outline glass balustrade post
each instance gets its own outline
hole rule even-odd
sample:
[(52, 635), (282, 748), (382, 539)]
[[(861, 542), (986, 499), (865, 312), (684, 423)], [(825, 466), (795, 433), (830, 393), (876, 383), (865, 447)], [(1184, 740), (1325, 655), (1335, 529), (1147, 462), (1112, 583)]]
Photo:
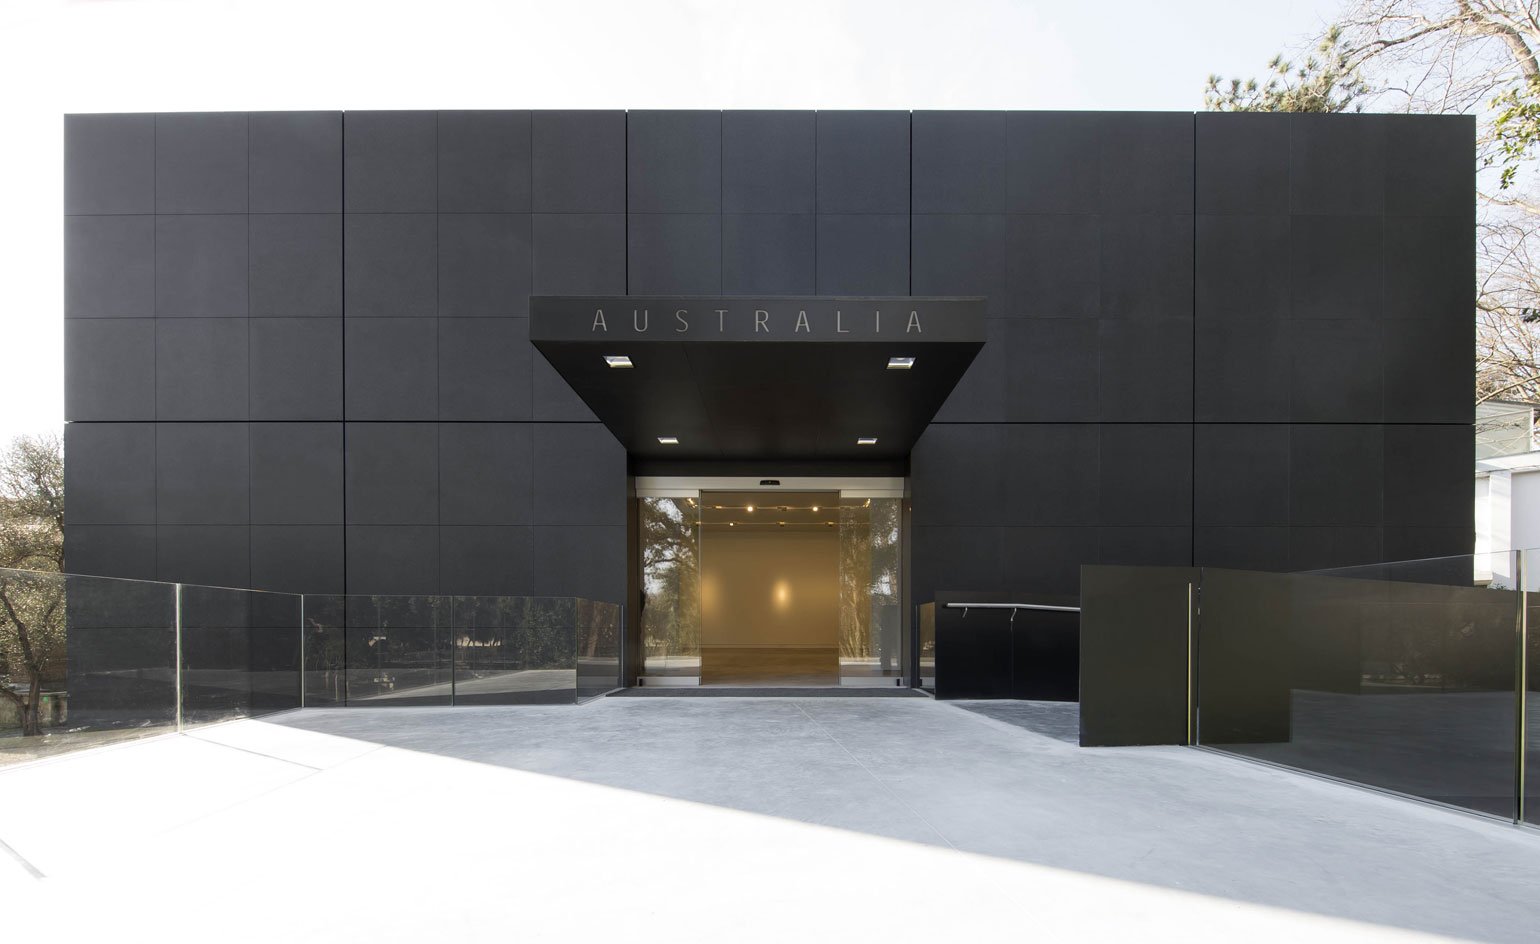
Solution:
[(1529, 567), (1528, 550), (1514, 551), (1515, 586), (1517, 590), (1518, 610), (1516, 617), (1515, 650), (1515, 747), (1514, 770), (1514, 823), (1524, 823), (1526, 814), (1525, 806), (1528, 742), (1527, 694), (1528, 690), (1527, 576)]
[(1197, 582), (1189, 581), (1187, 587), (1187, 641), (1186, 704), (1187, 712), (1186, 741), (1188, 745), (1198, 744), (1197, 716), (1198, 712), (1197, 646), (1198, 642), (1196, 634), (1197, 628), (1196, 618)]
[(183, 648), (182, 625), (182, 606), (183, 588), (180, 582), (174, 585), (174, 664), (173, 668), (175, 709), (175, 728), (178, 733), (183, 732)]
[(300, 595), (299, 600), (298, 640), (299, 691), (298, 706), (302, 708), (306, 707), (306, 693), (308, 685), (306, 670), (305, 619), (305, 595)]

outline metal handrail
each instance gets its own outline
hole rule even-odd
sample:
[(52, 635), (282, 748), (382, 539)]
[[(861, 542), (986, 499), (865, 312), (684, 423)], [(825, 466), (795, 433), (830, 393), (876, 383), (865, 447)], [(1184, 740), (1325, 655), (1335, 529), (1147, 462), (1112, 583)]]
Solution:
[(1021, 609), (1045, 611), (1070, 612), (1081, 612), (1080, 607), (1021, 603), (945, 603), (945, 608), (958, 608), (966, 610), (971, 608), (988, 609)]
[(1080, 607), (1022, 603), (945, 603), (946, 608), (963, 609), (963, 619), (966, 619), (969, 609), (975, 608), (984, 609), (1009, 609), (1011, 613), (1008, 623), (1013, 627), (1017, 611), (1023, 609), (1027, 610), (1080, 613)]

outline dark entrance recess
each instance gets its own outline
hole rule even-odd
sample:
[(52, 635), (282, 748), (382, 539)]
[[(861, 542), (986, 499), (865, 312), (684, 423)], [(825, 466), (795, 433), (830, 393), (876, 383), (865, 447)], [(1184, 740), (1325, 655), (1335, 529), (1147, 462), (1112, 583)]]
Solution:
[(1079, 695), (1079, 616), (1077, 612), (1021, 608), (957, 607), (966, 603), (993, 604), (1019, 603), (1040, 606), (1078, 607), (1078, 597), (954, 591), (935, 595), (936, 697), (944, 699), (1003, 698), (1074, 702)]

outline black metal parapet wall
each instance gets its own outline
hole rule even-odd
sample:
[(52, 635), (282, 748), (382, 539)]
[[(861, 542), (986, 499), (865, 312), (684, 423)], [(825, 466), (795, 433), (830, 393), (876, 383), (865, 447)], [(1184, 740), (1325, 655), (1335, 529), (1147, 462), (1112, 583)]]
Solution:
[(1190, 637), (1190, 610), (1197, 569), (1180, 567), (1085, 566), (1081, 573), (1080, 670), (1080, 744), (1092, 746), (1189, 743)]
[(1517, 822), (1540, 822), (1527, 768), (1540, 745), (1529, 718), (1540, 694), (1535, 680), (1540, 654), (1528, 631), (1531, 582), (1524, 552), (1499, 552), (1287, 574), (1211, 568), (1087, 566), (1082, 572), (1081, 745), (1189, 744)]
[(951, 591), (937, 594), (935, 601), (935, 695), (944, 699), (1001, 698), (1074, 702), (1078, 697), (1079, 623), (1078, 602), (1075, 598), (1028, 594)]

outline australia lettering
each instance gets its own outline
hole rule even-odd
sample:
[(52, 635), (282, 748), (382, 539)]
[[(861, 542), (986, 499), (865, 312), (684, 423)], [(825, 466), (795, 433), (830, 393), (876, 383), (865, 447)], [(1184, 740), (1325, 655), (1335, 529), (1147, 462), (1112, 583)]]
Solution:
[[(730, 325), (751, 334), (832, 335), (852, 334), (851, 325), (870, 324), (872, 334), (883, 334), (882, 311), (874, 309), (869, 312), (848, 312), (838, 308), (826, 316), (810, 316), (806, 309), (778, 312), (765, 309), (755, 309), (736, 312), (731, 309), (710, 309), (716, 316), (715, 334), (727, 334)], [(697, 330), (692, 322), (690, 309), (680, 308), (673, 312), (672, 332), (676, 334), (711, 334), (710, 326)], [(632, 309), (632, 334), (647, 334), (650, 326), (650, 309)], [(920, 311), (910, 310), (901, 330), (902, 334), (923, 334)], [(595, 309), (591, 325), (591, 333), (611, 333), (604, 309)]]

